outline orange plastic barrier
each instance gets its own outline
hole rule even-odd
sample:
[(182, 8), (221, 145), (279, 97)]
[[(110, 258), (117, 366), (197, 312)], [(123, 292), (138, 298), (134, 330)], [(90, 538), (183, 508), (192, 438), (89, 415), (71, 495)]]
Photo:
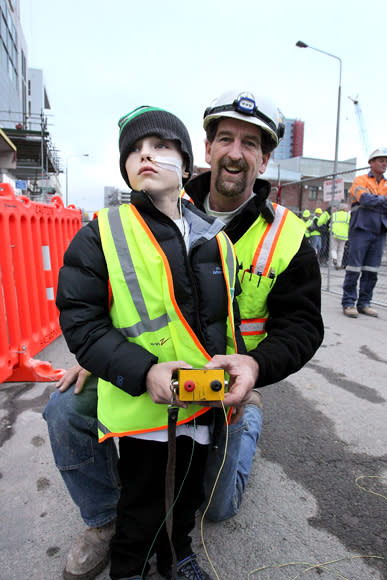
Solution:
[(61, 334), (55, 300), (58, 275), (66, 248), (75, 234), (81, 228), (81, 211), (72, 207), (65, 209), (61, 196), (53, 196), (51, 203), (37, 203), (24, 196), (15, 196), (12, 186), (6, 183), (0, 183), (0, 383), (6, 381), (56, 381), (65, 373), (62, 369), (53, 369), (50, 363), (31, 358)]

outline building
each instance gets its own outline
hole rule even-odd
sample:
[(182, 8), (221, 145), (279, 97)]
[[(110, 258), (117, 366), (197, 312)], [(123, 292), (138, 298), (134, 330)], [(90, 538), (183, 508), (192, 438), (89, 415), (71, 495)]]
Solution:
[(20, 21), (20, 0), (0, 0), (0, 168), (0, 181), (10, 182), (15, 188), (16, 192), (28, 194), (35, 199), (39, 196), (52, 194), (60, 190), (58, 178), (60, 170), (59, 157), (52, 143), (47, 126), (47, 111), (50, 107), (42, 71), (28, 67), (27, 47)]
[(130, 203), (130, 192), (128, 191), (123, 192), (119, 189), (115, 187), (109, 186), (104, 186), (104, 207), (111, 207), (120, 205), (124, 203)]
[(286, 119), (281, 112), (282, 121), (285, 126), (285, 133), (278, 146), (273, 153), (273, 159), (279, 161), (277, 160), (287, 159), (295, 157), (299, 157), (303, 155), (304, 129), (304, 122), (297, 119)]
[[(272, 183), (272, 191), (270, 197), (271, 201), (278, 201), (296, 213), (300, 213), (305, 209), (313, 210), (318, 207), (325, 210), (332, 202), (327, 186), (331, 181), (334, 168), (334, 161), (330, 160), (304, 157), (294, 157), (294, 158), (275, 161), (270, 160), (266, 171), (262, 177)], [(338, 173), (337, 177), (340, 181), (340, 188), (336, 201), (347, 201), (349, 189), (359, 169), (356, 168), (357, 158), (353, 158), (343, 161), (339, 161), (337, 167)]]

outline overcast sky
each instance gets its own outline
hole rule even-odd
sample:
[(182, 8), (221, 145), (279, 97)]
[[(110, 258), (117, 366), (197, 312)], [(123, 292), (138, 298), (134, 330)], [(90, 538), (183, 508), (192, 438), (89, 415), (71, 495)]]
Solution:
[[(50, 130), (65, 167), (68, 162), (69, 201), (92, 211), (103, 206), (103, 187), (109, 185), (126, 189), (118, 168), (118, 118), (142, 104), (164, 107), (179, 116), (188, 127), (193, 143), (196, 164), (204, 165), (204, 133), (202, 127), (202, 112), (218, 94), (227, 89), (258, 90), (271, 94), (286, 117), (302, 119), (305, 123), (304, 156), (333, 159), (335, 146), (339, 61), (310, 49), (295, 48), (297, 39), (342, 58), (342, 88), (339, 160), (357, 157), (359, 167), (366, 165), (353, 104), (349, 96), (359, 99), (371, 150), (379, 146), (387, 146), (387, 118), (385, 109), (387, 90), (386, 58), (387, 52), (386, 18), (387, 0), (375, 0), (369, 3), (358, 0), (327, 0), (323, 2), (278, 0), (194, 0), (109, 0), (20, 0), (22, 25), (28, 45), (28, 66), (43, 69), (46, 87), (51, 105)], [(76, 157), (88, 152), (89, 157)]]

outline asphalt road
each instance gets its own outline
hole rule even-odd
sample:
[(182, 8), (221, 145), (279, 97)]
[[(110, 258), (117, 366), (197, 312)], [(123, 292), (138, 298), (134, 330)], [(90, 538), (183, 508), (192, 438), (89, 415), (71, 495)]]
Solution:
[[(264, 428), (241, 510), (236, 517), (220, 524), (203, 524), (203, 537), (208, 556), (217, 571), (212, 571), (202, 543), (199, 520), (193, 535), (195, 548), (203, 565), (215, 580), (287, 580), (321, 578), (338, 578), (350, 580), (387, 580), (387, 363), (386, 332), (387, 310), (381, 308), (378, 320), (363, 316), (355, 320), (342, 316), (338, 296), (323, 292), (323, 306), (326, 334), (323, 345), (306, 367), (283, 382), (264, 389)], [(41, 417), (41, 411), (55, 385), (47, 383), (5, 383), (0, 386), (0, 519), (2, 526), (0, 549), (0, 580), (60, 580), (67, 548), (84, 526), (53, 464), (45, 423)], [(68, 365), (72, 360), (61, 337), (36, 357), (60, 367)], [(97, 580), (109, 580), (107, 568)]]

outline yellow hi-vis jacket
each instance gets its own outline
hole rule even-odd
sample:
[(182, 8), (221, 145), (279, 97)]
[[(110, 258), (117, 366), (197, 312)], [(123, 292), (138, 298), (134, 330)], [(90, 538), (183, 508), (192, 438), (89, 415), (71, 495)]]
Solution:
[(349, 224), (351, 215), (349, 211), (341, 210), (336, 211), (332, 212), (331, 220), (332, 234), (335, 238), (344, 241), (348, 240)]
[(283, 206), (273, 203), (275, 214), (274, 221), (270, 224), (260, 215), (243, 236), (236, 242), (235, 246), (240, 266), (239, 274), (242, 290), (241, 294), (237, 297), (242, 322), (241, 331), (247, 350), (253, 350), (266, 336), (265, 325), (269, 315), (267, 303), (267, 298), (275, 283), (277, 276), (285, 270), (298, 250), (305, 234), (305, 224), (293, 213)]
[[(102, 246), (107, 265), (112, 293), (112, 301), (110, 313), (113, 325), (125, 335), (128, 341), (133, 342), (157, 356), (159, 363), (176, 360), (185, 360), (194, 367), (202, 368), (211, 358), (184, 318), (175, 298), (171, 270), (165, 254), (151, 231), (134, 205), (123, 204), (114, 212), (105, 209), (99, 212), (98, 217)], [(167, 405), (154, 403), (147, 392), (135, 398), (106, 380), (98, 379), (98, 433), (100, 442), (112, 436), (122, 436), (165, 429), (168, 421)], [(233, 301), (237, 264), (234, 248), (224, 231), (216, 235), (227, 290), (228, 308), (226, 354), (235, 353), (236, 347), (233, 311)], [(209, 407), (190, 404), (187, 409), (179, 408), (178, 424), (183, 424), (208, 411)]]

